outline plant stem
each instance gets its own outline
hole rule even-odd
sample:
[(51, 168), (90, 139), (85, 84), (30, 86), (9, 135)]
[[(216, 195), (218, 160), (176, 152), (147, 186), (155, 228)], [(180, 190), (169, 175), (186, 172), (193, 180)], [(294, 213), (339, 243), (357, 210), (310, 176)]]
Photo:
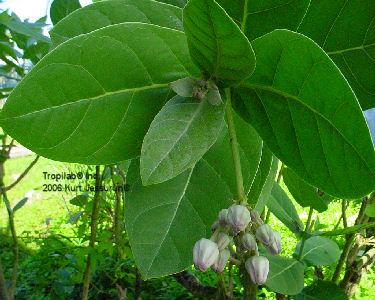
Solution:
[[(120, 216), (122, 193), (119, 187), (113, 179), (113, 177), (112, 176), (112, 181), (113, 185), (116, 189), (115, 192), (116, 198), (115, 203), (114, 222), (114, 228), (115, 242), (118, 248), (121, 249), (120, 246), (121, 246), (120, 239), (120, 226), (119, 228), (120, 220)], [(114, 176), (115, 174), (114, 170), (115, 171), (113, 166), (110, 167), (111, 171), (111, 175)]]
[(95, 193), (93, 201), (93, 205), (91, 219), (91, 224), (90, 226), (91, 230), (89, 246), (92, 252), (89, 252), (87, 259), (83, 282), (83, 289), (82, 300), (87, 300), (90, 281), (91, 263), (91, 255), (93, 251), (95, 246), (95, 242), (97, 229), (97, 217), (98, 219), (100, 192), (101, 180), (102, 180), (100, 172), (100, 166), (96, 166), (96, 176)]
[[(306, 223), (305, 229), (305, 233), (309, 232), (310, 228), (310, 226), (314, 210), (312, 207), (310, 207), (309, 212), (308, 219)], [(301, 260), (302, 258), (303, 252), (305, 245), (306, 241), (306, 237), (304, 236), (303, 236), (300, 249), (299, 248), (299, 252), (297, 260)]]
[(247, 203), (247, 197), (244, 190), (243, 183), (243, 177), (242, 173), (240, 157), (234, 121), (232, 112), (231, 101), (231, 93), (228, 87), (225, 91), (227, 101), (226, 106), (226, 114), (228, 125), (232, 150), (234, 165), (235, 171), (238, 199), (242, 205)]
[(346, 200), (344, 199), (342, 199), (342, 216), (344, 228), (347, 228), (348, 227), (346, 213)]
[[(346, 241), (343, 249), (341, 253), (340, 258), (337, 265), (331, 281), (336, 284), (337, 284), (341, 272), (346, 259), (349, 253), (350, 249), (355, 237), (355, 233), (346, 235)], [(362, 200), (362, 204), (356, 220), (354, 225), (358, 225), (362, 223), (366, 207), (367, 207), (367, 198), (366, 198)]]
[(11, 207), (10, 202), (7, 197), (7, 194), (4, 188), (4, 177), (5, 173), (4, 166), (4, 162), (0, 162), (0, 191), (7, 210), (9, 221), (10, 228), (13, 242), (13, 252), (14, 258), (12, 275), (11, 279), (11, 283), (9, 289), (4, 292), (8, 294), (8, 299), (10, 300), (14, 299), (14, 293), (16, 285), (18, 268), (19, 262), (19, 256), (18, 239), (15, 227), (14, 217), (14, 213)]

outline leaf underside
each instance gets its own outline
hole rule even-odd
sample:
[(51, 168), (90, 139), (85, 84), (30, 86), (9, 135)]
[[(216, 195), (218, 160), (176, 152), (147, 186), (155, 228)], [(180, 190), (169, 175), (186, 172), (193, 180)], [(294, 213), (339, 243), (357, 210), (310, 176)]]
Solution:
[(206, 99), (201, 100), (193, 98), (187, 98), (176, 96), (168, 102), (158, 114), (152, 122), (143, 142), (140, 161), (143, 184), (153, 184), (162, 182), (170, 179), (178, 175), (189, 168), (193, 167), (215, 142), (224, 124), (224, 105), (214, 106), (208, 103)]

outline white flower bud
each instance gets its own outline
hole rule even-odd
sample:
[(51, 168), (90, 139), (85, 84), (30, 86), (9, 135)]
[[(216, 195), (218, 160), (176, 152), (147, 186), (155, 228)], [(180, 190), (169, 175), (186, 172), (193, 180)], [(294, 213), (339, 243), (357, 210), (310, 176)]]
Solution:
[(244, 231), (249, 224), (251, 220), (250, 213), (249, 211), (245, 206), (241, 205), (232, 205), (228, 210), (228, 214), (227, 219), (232, 228), (235, 232)]
[(262, 224), (263, 223), (259, 215), (258, 211), (257, 211), (254, 209), (253, 208), (250, 212), (251, 217), (251, 221), (254, 223)]
[(281, 237), (279, 232), (275, 231), (273, 233), (273, 243), (272, 241), (271, 245), (267, 246), (268, 251), (273, 255), (277, 255), (281, 253), (282, 249), (281, 242)]
[(229, 245), (230, 241), (230, 237), (227, 234), (220, 232), (217, 241), (218, 248), (220, 252), (221, 251)]
[(258, 250), (258, 248), (257, 243), (255, 238), (252, 234), (246, 233), (242, 238), (242, 243), (245, 249), (246, 249), (250, 251), (254, 251)]
[(256, 236), (259, 241), (266, 247), (270, 246), (273, 242), (274, 238), (274, 235), (273, 230), (271, 226), (267, 224), (262, 224), (264, 225), (259, 226), (256, 231)]
[(211, 231), (213, 231), (213, 232), (218, 228), (219, 228), (220, 225), (217, 219), (211, 226)]
[(264, 284), (267, 280), (267, 278), (269, 271), (269, 262), (267, 258), (263, 256), (254, 256), (250, 258), (245, 262), (245, 267), (251, 278), (254, 284), (260, 285)]
[(227, 221), (228, 209), (222, 209), (219, 213), (218, 221), (221, 226), (223, 226), (227, 225)]
[(218, 273), (222, 273), (225, 268), (227, 262), (230, 256), (230, 251), (226, 249), (225, 249), (221, 251), (220, 251), (219, 255), (215, 263), (211, 266), (212, 270)]
[(170, 83), (170, 86), (173, 91), (178, 95), (184, 97), (192, 97), (193, 95), (193, 87), (196, 81), (195, 79), (187, 77), (188, 78), (183, 78), (176, 81)]
[(195, 267), (199, 270), (203, 272), (205, 272), (208, 268), (214, 264), (217, 259), (219, 255), (219, 252), (217, 244), (212, 241), (208, 239), (203, 238), (196, 242), (196, 243), (193, 250), (193, 259)]

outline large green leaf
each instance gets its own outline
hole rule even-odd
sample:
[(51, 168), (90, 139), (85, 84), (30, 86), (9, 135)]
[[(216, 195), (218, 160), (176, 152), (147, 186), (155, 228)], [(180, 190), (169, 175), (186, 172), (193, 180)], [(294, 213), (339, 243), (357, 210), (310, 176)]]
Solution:
[[(259, 214), (263, 214), (262, 213), (271, 194), (277, 172), (278, 171), (279, 161), (275, 156), (274, 157), (273, 155), (272, 160), (271, 168), (266, 181), (261, 192), (259, 197), (257, 200), (255, 207)], [(250, 199), (251, 202), (254, 199)]]
[(80, 8), (81, 8), (81, 6), (79, 0), (54, 0), (51, 5), (50, 10), (50, 16), (51, 20), (54, 25), (74, 11)]
[(283, 177), (284, 181), (290, 192), (296, 201), (303, 207), (311, 207), (317, 211), (322, 212), (328, 209), (328, 205), (333, 198), (325, 194), (321, 197), (318, 193), (318, 190), (300, 178), (292, 169), (288, 168), (283, 168)]
[[(318, 236), (306, 239), (305, 245), (302, 252), (301, 260), (305, 260), (309, 263), (313, 265), (330, 265), (334, 263), (339, 259), (340, 255), (340, 250), (338, 246), (335, 242), (330, 239)], [(296, 247), (296, 253), (299, 253), (301, 245), (301, 242), (299, 242)]]
[(256, 176), (253, 183), (250, 188), (248, 195), (249, 203), (255, 203), (257, 202), (265, 184), (271, 169), (271, 166), (273, 161), (273, 157), (272, 153), (265, 144), (263, 146), (261, 159), (257, 171)]
[(252, 40), (272, 31), (276, 29), (289, 29), (295, 31), (300, 23), (305, 13), (310, 2), (310, 0), (280, 0), (276, 1), (272, 0), (265, 0), (261, 1), (257, 0), (235, 1), (231, 0), (218, 0), (218, 2), (236, 22), (241, 27), (248, 38)]
[(156, 1), (164, 3), (169, 4), (182, 8), (187, 4), (185, 3), (189, 0), (156, 0)]
[[(220, 209), (229, 207), (232, 202), (228, 199), (236, 199), (236, 186), (230, 140), (227, 128), (224, 127), (216, 143), (196, 165), (195, 167), (170, 180), (156, 185), (142, 186), (139, 171), (134, 165), (130, 168), (127, 178), (131, 190), (127, 194), (127, 209), (125, 213), (127, 230), (136, 262), (143, 276), (147, 278), (163, 276), (181, 271), (192, 264), (192, 250), (195, 242), (203, 237), (207, 237), (210, 233), (210, 227), (215, 220)], [(235, 117), (243, 130), (239, 134), (239, 142), (247, 139), (246, 145), (240, 144), (240, 151), (243, 170), (244, 183), (247, 188), (254, 179), (261, 152), (261, 145), (259, 137), (249, 125)], [(252, 149), (253, 157), (247, 156), (246, 148), (258, 148), (257, 152)]]
[(339, 287), (335, 284), (330, 281), (324, 281), (319, 279), (319, 280), (314, 281), (312, 285), (305, 287), (301, 293), (293, 297), (294, 300), (328, 300), (326, 299), (333, 300), (348, 300), (347, 294)]
[(310, 37), (322, 47), (330, 56), (346, 77), (357, 96), (363, 110), (375, 107), (375, 21), (375, 1), (371, 0), (338, 0), (334, 1), (318, 0), (312, 0), (306, 15), (298, 31)]
[(139, 155), (143, 138), (152, 120), (167, 100), (170, 93), (169, 82), (197, 73), (189, 57), (185, 37), (182, 32), (147, 24), (135, 23), (125, 23), (104, 28), (70, 40), (58, 47), (48, 55), (29, 73), (8, 98), (0, 117), (1, 126), (14, 138), (26, 147), (41, 155), (55, 160), (77, 162), (88, 164), (107, 164), (122, 161)]
[(255, 58), (253, 50), (249, 42), (238, 27), (222, 8), (213, 0), (190, 0), (184, 9), (183, 16), (183, 23), (187, 38), (191, 57), (195, 64), (207, 75), (229, 84), (235, 84), (251, 75), (255, 67)]
[(347, 82), (335, 65), (318, 45), (302, 35), (285, 30), (277, 30), (255, 40), (253, 44), (257, 57), (257, 67), (255, 73), (238, 88), (234, 92), (234, 105), (243, 118), (252, 124), (276, 156), (306, 181), (331, 195), (343, 198), (360, 198), (375, 189), (375, 153), (368, 128), (361, 109), (355, 96)]
[(270, 211), (284, 224), (294, 233), (299, 233), (303, 228), (303, 224), (299, 217), (299, 216), (295, 208), (293, 203), (285, 192), (280, 186), (277, 182), (274, 182), (272, 190), (271, 195), (266, 204)]
[(302, 263), (295, 259), (278, 256), (274, 256), (267, 253), (261, 254), (265, 256), (269, 259), (269, 266), (270, 268), (267, 280), (265, 284), (273, 291), (279, 293), (289, 295), (293, 295), (297, 294), (301, 292), (304, 286), (304, 266)]
[(69, 39), (79, 35), (88, 33), (106, 26), (128, 22), (135, 22), (148, 23), (182, 31), (183, 30), (182, 21), (182, 10), (179, 8), (149, 0), (123, 0), (119, 1), (105, 1), (92, 4), (85, 7), (74, 12), (56, 25), (50, 32), (51, 39), (55, 46)]
[(206, 99), (200, 100), (193, 98), (187, 98), (176, 96), (167, 103), (155, 118), (151, 124), (150, 128), (145, 137), (142, 148), (140, 162), (143, 184), (153, 184), (162, 182), (170, 179), (178, 175), (189, 168), (194, 166), (215, 142), (224, 124), (224, 105), (216, 106), (211, 105)]
[[(249, 191), (254, 181), (261, 158), (263, 143), (256, 131), (247, 123), (242, 120), (234, 111), (233, 113), (235, 126), (240, 155), (245, 191)], [(209, 152), (202, 158), (207, 161), (228, 183), (228, 187), (233, 195), (237, 194), (236, 183), (236, 179), (235, 170), (233, 164), (233, 156), (229, 133), (226, 127), (224, 127), (216, 142), (211, 148)], [(232, 199), (237, 199), (234, 195)], [(225, 163), (223, 163), (223, 158), (225, 159)]]

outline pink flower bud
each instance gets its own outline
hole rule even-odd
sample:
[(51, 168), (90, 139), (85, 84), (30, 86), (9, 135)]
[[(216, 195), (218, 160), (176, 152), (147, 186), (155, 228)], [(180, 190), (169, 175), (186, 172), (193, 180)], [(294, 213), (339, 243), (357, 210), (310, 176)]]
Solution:
[(281, 242), (281, 237), (279, 232), (275, 231), (273, 233), (273, 241), (270, 246), (267, 246), (268, 251), (273, 255), (277, 255), (281, 253), (282, 249)]
[(230, 241), (230, 237), (227, 234), (220, 232), (217, 241), (218, 248), (220, 252), (221, 251), (229, 245)]
[(237, 232), (244, 231), (249, 224), (251, 220), (250, 213), (248, 209), (245, 206), (241, 205), (233, 205), (228, 209), (228, 213), (227, 218), (228, 222), (231, 226), (234, 231)]
[(250, 251), (254, 251), (258, 250), (258, 248), (257, 243), (255, 237), (251, 234), (247, 233), (243, 236), (242, 241), (242, 243), (245, 249), (249, 250)]
[(215, 263), (211, 266), (212, 270), (218, 273), (222, 273), (225, 268), (227, 262), (230, 256), (230, 251), (226, 249), (225, 249), (221, 251), (220, 251), (219, 255)]
[(196, 243), (193, 249), (193, 259), (195, 267), (199, 270), (203, 272), (205, 272), (208, 268), (214, 264), (217, 259), (219, 255), (219, 252), (217, 244), (212, 241), (208, 239), (203, 238), (196, 242)]
[(267, 278), (269, 271), (269, 262), (267, 258), (263, 256), (254, 256), (250, 258), (245, 262), (245, 267), (249, 274), (254, 284), (260, 285), (264, 284), (267, 280)]
[(273, 242), (274, 238), (274, 234), (273, 230), (270, 225), (266, 224), (262, 224), (264, 225), (259, 226), (256, 231), (256, 236), (259, 241), (266, 247), (270, 246)]
[(218, 221), (221, 226), (223, 226), (227, 225), (227, 221), (228, 209), (223, 209), (219, 212), (219, 216)]

